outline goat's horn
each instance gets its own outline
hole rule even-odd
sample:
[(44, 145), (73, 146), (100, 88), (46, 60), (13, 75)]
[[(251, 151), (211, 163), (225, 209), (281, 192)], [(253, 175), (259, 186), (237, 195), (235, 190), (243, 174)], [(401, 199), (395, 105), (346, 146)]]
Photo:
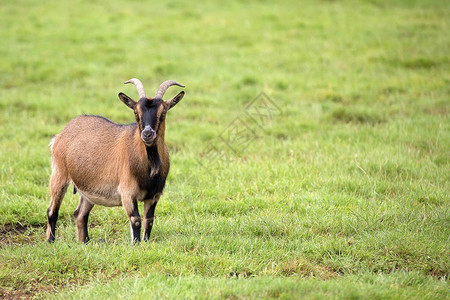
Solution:
[(186, 87), (185, 86), (180, 84), (175, 81), (171, 80), (166, 80), (168, 81), (163, 82), (158, 89), (155, 96), (155, 99), (162, 99), (163, 96), (166, 91), (170, 86), (175, 85), (182, 87)]
[(133, 78), (129, 80), (124, 82), (124, 84), (131, 83), (132, 83), (136, 86), (139, 96), (140, 100), (142, 98), (147, 98), (145, 92), (144, 87), (142, 83), (139, 79), (135, 78)]

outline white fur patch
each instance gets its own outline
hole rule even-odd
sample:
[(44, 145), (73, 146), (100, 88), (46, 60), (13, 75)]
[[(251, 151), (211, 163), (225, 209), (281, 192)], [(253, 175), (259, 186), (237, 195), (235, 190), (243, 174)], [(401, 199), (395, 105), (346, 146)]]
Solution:
[(51, 151), (53, 151), (53, 146), (55, 141), (55, 137), (53, 137), (50, 142), (49, 145)]
[(160, 167), (156, 167), (158, 168), (152, 168), (150, 172), (150, 177), (152, 177), (156, 175), (160, 171)]

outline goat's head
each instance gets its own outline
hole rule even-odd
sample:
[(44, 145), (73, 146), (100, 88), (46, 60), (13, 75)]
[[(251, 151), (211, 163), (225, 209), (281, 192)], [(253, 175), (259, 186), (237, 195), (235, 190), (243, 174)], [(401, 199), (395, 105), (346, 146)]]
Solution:
[(136, 86), (140, 97), (139, 101), (135, 101), (123, 93), (119, 93), (119, 99), (130, 108), (134, 111), (137, 124), (143, 143), (147, 146), (151, 146), (155, 144), (159, 134), (164, 134), (165, 124), (165, 118), (167, 111), (176, 105), (184, 96), (184, 90), (170, 100), (164, 101), (162, 98), (165, 92), (170, 86), (175, 85), (182, 87), (184, 86), (172, 80), (167, 80), (161, 84), (156, 93), (155, 97), (151, 98), (147, 98), (144, 89), (143, 85), (139, 79), (134, 78), (125, 82), (125, 84), (132, 83)]

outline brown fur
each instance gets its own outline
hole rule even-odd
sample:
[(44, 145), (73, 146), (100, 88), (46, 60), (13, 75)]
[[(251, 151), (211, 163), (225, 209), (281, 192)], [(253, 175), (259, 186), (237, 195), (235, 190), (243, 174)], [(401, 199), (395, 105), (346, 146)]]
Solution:
[[(53, 167), (58, 169), (64, 182), (74, 184), (79, 191), (91, 192), (100, 197), (109, 198), (117, 194), (118, 189), (131, 193), (131, 197), (136, 197), (139, 192), (137, 186), (137, 177), (149, 175), (150, 162), (147, 157), (145, 147), (135, 124), (129, 125), (123, 125), (115, 124), (102, 118), (94, 116), (79, 116), (68, 123), (61, 133), (55, 137), (52, 152)], [(163, 134), (164, 126), (159, 126), (157, 147), (161, 162), (161, 176), (167, 177), (170, 165), (169, 157)]]
[[(165, 115), (161, 117), (185, 95), (183, 91), (171, 100), (161, 102), (157, 112), (156, 142), (151, 151), (149, 147), (144, 145), (141, 136), (141, 129), (139, 123), (124, 125), (115, 123), (102, 117), (84, 115), (71, 120), (61, 132), (55, 136), (51, 144), (52, 158), (52, 174), (50, 179), (51, 195), (51, 201), (48, 211), (49, 223), (47, 231), (47, 238), (51, 243), (54, 239), (55, 226), (60, 205), (68, 186), (71, 182), (80, 194), (80, 202), (74, 214), (77, 225), (78, 239), (83, 242), (87, 242), (87, 219), (90, 211), (95, 204), (106, 206), (123, 206), (129, 218), (132, 230), (132, 239), (139, 241), (139, 236), (141, 221), (137, 207), (137, 201), (144, 201), (144, 238), (148, 240), (153, 222), (153, 215), (154, 209), (161, 195), (170, 167), (169, 153), (165, 141)], [(137, 115), (141, 115), (140, 102), (128, 103), (123, 102), (133, 109)], [(160, 164), (156, 164), (152, 159), (159, 159)]]

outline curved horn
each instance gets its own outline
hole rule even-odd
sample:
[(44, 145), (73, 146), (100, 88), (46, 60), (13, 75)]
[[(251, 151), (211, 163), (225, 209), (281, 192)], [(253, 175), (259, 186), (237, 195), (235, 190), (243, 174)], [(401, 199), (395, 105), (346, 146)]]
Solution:
[(129, 80), (124, 82), (124, 84), (131, 83), (132, 83), (136, 86), (140, 99), (143, 98), (147, 98), (145, 92), (144, 87), (142, 83), (139, 79), (135, 78), (133, 78)]
[(182, 87), (186, 87), (185, 86), (180, 84), (175, 81), (171, 80), (167, 80), (162, 83), (158, 89), (154, 98), (157, 99), (162, 99), (163, 96), (166, 91), (170, 86), (175, 85)]

